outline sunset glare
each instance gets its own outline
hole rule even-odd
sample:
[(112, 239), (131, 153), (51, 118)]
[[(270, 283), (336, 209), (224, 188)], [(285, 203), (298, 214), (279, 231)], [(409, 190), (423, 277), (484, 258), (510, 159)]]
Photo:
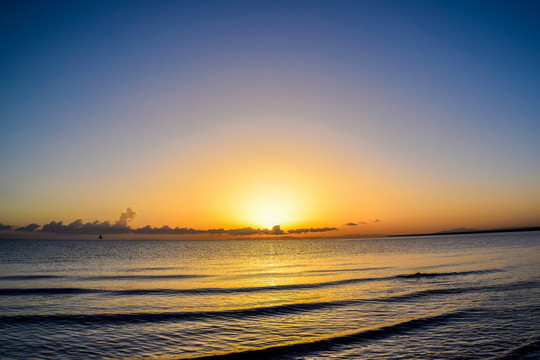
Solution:
[(266, 201), (263, 203), (257, 204), (254, 208), (253, 217), (253, 221), (257, 224), (269, 229), (276, 225), (290, 223), (291, 221), (288, 208), (278, 203), (274, 203), (270, 201)]

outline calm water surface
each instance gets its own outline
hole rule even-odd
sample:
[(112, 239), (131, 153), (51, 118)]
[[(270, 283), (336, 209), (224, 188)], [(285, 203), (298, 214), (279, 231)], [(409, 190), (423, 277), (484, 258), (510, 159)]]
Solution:
[(517, 233), (371, 239), (328, 240), (132, 241), (90, 241), (0, 240), (0, 358), (7, 359), (172, 358), (323, 359), (540, 359), (540, 232)]

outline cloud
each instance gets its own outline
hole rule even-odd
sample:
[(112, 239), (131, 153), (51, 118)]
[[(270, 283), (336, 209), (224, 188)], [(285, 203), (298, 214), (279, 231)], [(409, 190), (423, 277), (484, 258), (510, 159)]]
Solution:
[(271, 229), (264, 229), (247, 227), (227, 230), (222, 228), (216, 229), (200, 230), (192, 228), (172, 228), (166, 225), (159, 227), (152, 227), (149, 225), (144, 226), (144, 227), (131, 230), (130, 232), (142, 234), (175, 234), (179, 235), (194, 234), (213, 234), (244, 235), (280, 235), (285, 233), (278, 224)]
[(325, 227), (321, 228), (307, 228), (293, 229), (286, 231), (290, 234), (296, 234), (312, 232), (326, 232), (331, 231), (338, 230), (337, 228), (333, 227)]
[(177, 227), (175, 228), (171, 228), (166, 225), (159, 228), (155, 227), (152, 227), (149, 225), (141, 228), (134, 229), (130, 232), (142, 234), (198, 234), (205, 233), (205, 231), (193, 229), (194, 228), (181, 228)]
[(100, 222), (98, 219), (93, 222), (82, 223), (84, 222), (80, 219), (79, 219), (65, 226), (61, 221), (57, 222), (53, 221), (43, 226), (41, 232), (56, 233), (86, 234), (93, 234), (128, 233), (132, 230), (127, 226), (117, 224), (111, 225), (109, 221)]
[(367, 225), (367, 222), (363, 221), (360, 221), (356, 223), (352, 222), (350, 222), (344, 225), (349, 226), (365, 225)]
[(221, 228), (217, 229), (200, 230), (191, 228), (171, 228), (166, 225), (159, 228), (148, 225), (144, 227), (135, 229), (130, 232), (144, 234), (175, 234), (179, 235), (194, 234), (214, 234), (221, 235), (221, 234), (242, 236), (257, 235), (281, 235), (286, 233), (282, 230), (278, 224), (271, 229), (264, 229), (248, 227), (233, 229), (225, 229)]
[(236, 235), (259, 235), (265, 230), (250, 228), (252, 227), (247, 227), (243, 228), (233, 229), (228, 230), (224, 230), (223, 234)]
[(231, 229), (227, 230), (221, 229), (212, 229), (207, 231), (207, 233), (212, 234), (217, 234), (240, 235), (281, 235), (286, 233), (282, 230), (278, 224), (271, 229), (264, 229), (248, 227), (243, 228)]
[[(196, 235), (200, 234), (219, 235), (249, 236), (258, 235), (272, 235), (297, 234), (313, 232), (324, 232), (338, 230), (334, 227), (292, 229), (285, 232), (278, 224), (270, 229), (265, 229), (248, 227), (232, 229), (214, 229), (202, 230), (184, 227), (178, 227), (172, 228), (167, 225), (159, 227), (153, 227), (149, 225), (139, 228), (133, 229), (127, 224), (138, 215), (129, 207), (125, 211), (121, 213), (119, 219), (112, 224), (110, 221), (102, 221), (97, 220), (84, 223), (80, 218), (66, 225), (61, 221), (52, 221), (44, 226), (38, 231), (46, 233), (69, 234), (128, 234), (126, 233), (165, 235), (167, 234), (182, 235)], [(37, 224), (31, 224), (24, 227), (17, 228), (16, 231), (34, 231), (41, 227)], [(0, 224), (0, 230), (8, 230), (14, 227)]]
[(0, 224), (0, 231), (3, 230), (10, 230), (14, 228), (14, 226), (10, 225), (5, 225), (1, 223)]
[(277, 225), (270, 230), (269, 234), (274, 235), (280, 235), (286, 233), (279, 227), (281, 226)]
[(17, 231), (26, 231), (30, 232), (35, 230), (39, 228), (41, 226), (35, 223), (33, 223), (24, 227), (20, 227), (15, 229)]
[(84, 223), (80, 218), (65, 226), (62, 221), (57, 222), (53, 221), (44, 225), (40, 231), (50, 233), (60, 233), (83, 234), (114, 234), (129, 233), (133, 230), (128, 226), (128, 222), (135, 218), (136, 214), (132, 209), (128, 207), (125, 212), (121, 212), (119, 219), (112, 226), (109, 220), (101, 222), (98, 220), (91, 222)]
[(128, 207), (125, 212), (122, 212), (118, 221), (116, 221), (115, 225), (117, 225), (127, 227), (129, 221), (133, 220), (136, 216), (137, 214), (129, 207)]

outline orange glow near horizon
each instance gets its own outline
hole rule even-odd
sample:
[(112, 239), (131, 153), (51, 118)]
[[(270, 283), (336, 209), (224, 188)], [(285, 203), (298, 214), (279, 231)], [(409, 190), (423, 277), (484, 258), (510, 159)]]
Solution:
[[(331, 226), (342, 213), (334, 204), (337, 197), (333, 184), (342, 182), (342, 173), (333, 153), (323, 152), (307, 154), (300, 149), (306, 142), (288, 141), (296, 147), (275, 145), (276, 136), (270, 133), (268, 138), (246, 140), (240, 143), (227, 137), (215, 139), (209, 147), (203, 148), (191, 162), (183, 164), (182, 171), (173, 171), (169, 168), (153, 171), (160, 176), (159, 185), (150, 189), (146, 187), (134, 192), (139, 198), (139, 202), (129, 204), (141, 215), (136, 221), (136, 227), (150, 224), (154, 226), (168, 225), (203, 228), (271, 228), (276, 225), (289, 229), (305, 227)], [(283, 140), (292, 135), (280, 135)]]
[[(297, 236), (326, 236), (368, 234), (390, 234), (432, 232), (463, 227), (486, 228), (536, 225), (539, 193), (536, 183), (526, 184), (492, 196), (498, 186), (474, 183), (440, 175), (436, 172), (427, 172), (418, 177), (418, 171), (409, 164), (380, 161), (375, 150), (367, 147), (356, 151), (347, 151), (346, 142), (340, 144), (324, 139), (332, 130), (305, 126), (300, 133), (292, 128), (282, 133), (286, 126), (265, 130), (263, 137), (250, 136), (256, 132), (245, 119), (236, 127), (205, 134), (203, 145), (190, 144), (174, 147), (153, 162), (145, 163), (145, 175), (139, 174), (139, 167), (133, 167), (116, 177), (90, 174), (88, 189), (103, 196), (79, 197), (82, 182), (89, 180), (81, 177), (63, 187), (61, 196), (55, 199), (53, 208), (44, 192), (35, 191), (32, 201), (22, 202), (1, 220), (5, 223), (23, 226), (33, 221), (41, 225), (53, 221), (62, 221), (67, 224), (77, 219), (91, 222), (96, 219), (114, 222), (125, 207), (130, 206), (139, 215), (129, 224), (134, 228), (152, 226), (185, 227), (199, 229), (271, 228), (279, 224), (284, 231), (301, 228), (335, 227), (340, 230), (324, 233), (304, 233)], [(30, 205), (39, 217), (21, 220)], [(355, 222), (357, 226), (344, 226)]]

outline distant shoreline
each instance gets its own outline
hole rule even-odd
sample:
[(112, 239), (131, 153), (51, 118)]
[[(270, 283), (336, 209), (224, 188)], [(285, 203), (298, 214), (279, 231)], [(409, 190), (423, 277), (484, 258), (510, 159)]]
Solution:
[(502, 229), (477, 230), (457, 231), (445, 231), (433, 233), (408, 234), (392, 235), (388, 235), (388, 237), (403, 237), (426, 236), (431, 236), (450, 235), (471, 234), (494, 233), (522, 232), (533, 231), (540, 231), (540, 226), (535, 227), (510, 228)]

